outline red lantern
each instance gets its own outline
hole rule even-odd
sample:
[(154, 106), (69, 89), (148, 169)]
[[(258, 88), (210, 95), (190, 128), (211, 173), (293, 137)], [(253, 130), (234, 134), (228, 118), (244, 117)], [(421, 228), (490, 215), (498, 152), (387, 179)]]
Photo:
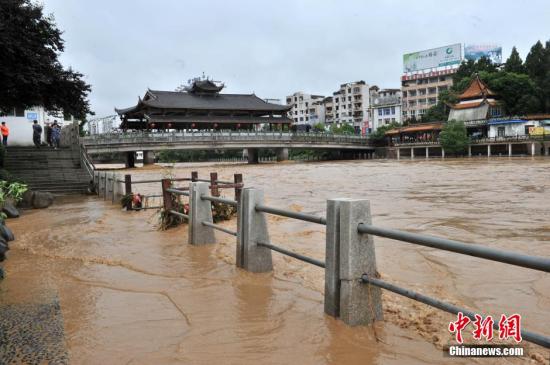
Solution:
[(218, 123), (214, 123), (214, 128), (218, 128)]
[(241, 126), (241, 124), (239, 123), (235, 126), (238, 128), (242, 127)]
[(192, 123), (191, 126), (193, 128), (195, 128), (196, 124), (195, 126), (195, 123)]
[(151, 123), (150, 125), (152, 129), (153, 128), (155, 127), (155, 123)]
[(170, 128), (172, 127), (172, 123), (168, 123), (167, 125), (169, 129)]

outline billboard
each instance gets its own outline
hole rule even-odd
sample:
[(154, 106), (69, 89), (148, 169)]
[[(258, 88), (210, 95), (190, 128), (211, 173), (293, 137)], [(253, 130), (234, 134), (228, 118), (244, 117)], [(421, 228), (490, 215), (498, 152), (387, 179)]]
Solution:
[(489, 58), (493, 63), (498, 64), (502, 64), (502, 48), (500, 45), (490, 44), (469, 44), (465, 46), (465, 59), (475, 61), (483, 57)]
[(460, 43), (455, 44), (403, 55), (403, 67), (405, 73), (446, 66), (459, 65), (462, 60), (462, 48)]

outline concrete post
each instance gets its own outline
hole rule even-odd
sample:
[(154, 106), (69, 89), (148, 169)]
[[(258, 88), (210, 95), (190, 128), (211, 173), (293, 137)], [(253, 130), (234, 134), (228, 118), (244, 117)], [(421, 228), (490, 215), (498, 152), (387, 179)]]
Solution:
[(510, 144), (512, 143), (508, 144), (508, 155), (511, 156), (512, 156), (512, 144)]
[(251, 188), (244, 188), (242, 192), (240, 205), (237, 244), (237, 266), (249, 271), (258, 273), (263, 272), (269, 272), (273, 270), (272, 259), (272, 254), (270, 249), (256, 245), (259, 242), (270, 243), (268, 231), (267, 219), (265, 213), (255, 211), (255, 206), (263, 203), (263, 192), (259, 190)]
[(134, 168), (135, 166), (135, 152), (133, 151), (129, 151), (131, 152), (126, 152), (126, 158), (125, 167), (128, 168)]
[(445, 158), (445, 150), (442, 148), (441, 147), (442, 158)]
[(429, 147), (426, 147), (425, 150), (425, 154), (426, 156), (424, 157), (429, 158)]
[(534, 156), (535, 154), (535, 143), (531, 143), (531, 156)]
[(414, 148), (411, 147), (411, 159), (414, 159)]
[(111, 178), (111, 197), (111, 201), (113, 205), (115, 202), (115, 198), (116, 194), (115, 193), (115, 189), (117, 185), (116, 177), (115, 173), (112, 173)]
[(210, 227), (205, 226), (201, 223), (205, 221), (213, 224), (211, 201), (201, 199), (201, 195), (210, 196), (209, 184), (204, 182), (192, 182), (189, 187), (190, 197), (189, 227), (188, 240), (189, 244), (196, 245), (215, 243), (215, 237), (214, 230)]
[(397, 158), (399, 161), (400, 157), (400, 148), (395, 149), (397, 150)]
[(472, 157), (472, 152), (471, 145), (469, 145), (468, 148), (468, 157)]
[(340, 314), (340, 210), (339, 212), (341, 202), (349, 199), (332, 199), (327, 201), (326, 216), (327, 221), (326, 228), (325, 271), (324, 310), (326, 314), (338, 318)]
[(154, 151), (143, 151), (143, 164), (146, 165), (151, 165), (155, 163), (155, 155)]
[(279, 162), (288, 160), (289, 152), (288, 148), (280, 148), (278, 149), (277, 150), (277, 161)]
[(491, 146), (489, 143), (487, 146), (487, 156), (490, 157), (491, 155)]
[(100, 181), (100, 172), (98, 171), (94, 171), (94, 186), (96, 190), (97, 191), (95, 191), (97, 195), (100, 195), (99, 191)]
[(365, 274), (372, 277), (378, 277), (373, 236), (359, 233), (357, 229), (359, 223), (371, 224), (370, 204), (368, 200), (351, 199), (340, 201), (340, 284), (340, 317), (344, 323), (352, 326), (369, 324), (375, 321), (383, 319), (381, 296), (381, 289), (361, 282), (361, 276)]

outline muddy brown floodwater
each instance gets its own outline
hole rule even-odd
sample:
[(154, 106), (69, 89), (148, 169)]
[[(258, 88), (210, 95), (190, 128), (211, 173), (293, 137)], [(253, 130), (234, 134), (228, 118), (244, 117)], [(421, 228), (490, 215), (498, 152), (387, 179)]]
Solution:
[[(186, 226), (164, 231), (157, 230), (158, 219), (154, 211), (124, 212), (118, 206), (94, 197), (63, 198), (47, 210), (26, 211), (20, 219), (9, 221), (17, 237), (5, 265), (7, 277), (0, 285), (1, 306), (58, 301), (66, 350), (72, 364), (350, 364), (535, 363), (531, 357), (548, 362), (548, 351), (536, 346), (528, 346), (529, 356), (518, 360), (450, 359), (443, 356), (442, 347), (452, 340), (446, 326), (456, 317), (386, 292), (383, 297), (386, 320), (373, 327), (350, 328), (323, 314), (323, 270), (275, 253), (273, 274), (251, 274), (235, 268), (235, 238), (218, 232), (219, 244), (197, 247), (188, 246)], [(132, 171), (135, 177), (188, 176), (193, 168), (202, 176), (217, 170), (221, 179), (230, 179), (235, 172), (243, 173), (246, 185), (264, 189), (268, 205), (323, 215), (327, 198), (343, 197), (369, 198), (375, 225), (431, 234), (541, 256), (550, 256), (550, 159), (497, 158), (489, 159), (410, 161), (379, 160), (298, 164), (292, 163), (249, 165), (181, 165), (171, 168), (156, 167)], [(375, 237), (378, 268), (384, 279), (486, 314), (522, 313), (523, 327), (548, 335), (550, 320), (550, 278), (548, 274)], [(272, 242), (319, 259), (324, 259), (324, 227), (271, 215), (269, 226)], [(140, 193), (158, 193), (161, 184), (135, 186)], [(222, 223), (234, 228), (235, 220)]]

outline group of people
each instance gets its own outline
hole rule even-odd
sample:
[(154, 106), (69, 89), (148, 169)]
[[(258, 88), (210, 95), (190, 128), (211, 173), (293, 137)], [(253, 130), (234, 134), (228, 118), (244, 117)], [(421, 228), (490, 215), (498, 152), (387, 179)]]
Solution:
[[(61, 131), (61, 126), (55, 120), (51, 126), (50, 123), (46, 122), (44, 127), (45, 131), (46, 141), (47, 145), (56, 149), (60, 147)], [(43, 131), (42, 126), (35, 119), (32, 126), (33, 130), (33, 142), (36, 147), (39, 148), (41, 147), (41, 139)], [(10, 132), (8, 127), (5, 121), (2, 121), (0, 127), (0, 133), (2, 137), (2, 144), (5, 148), (8, 143), (8, 139)]]
[[(47, 145), (56, 149), (60, 147), (61, 130), (61, 126), (55, 120), (51, 126), (50, 123), (45, 123), (45, 131), (46, 141)], [(43, 130), (37, 120), (33, 120), (33, 142), (36, 147), (39, 148), (41, 147), (41, 137)]]

